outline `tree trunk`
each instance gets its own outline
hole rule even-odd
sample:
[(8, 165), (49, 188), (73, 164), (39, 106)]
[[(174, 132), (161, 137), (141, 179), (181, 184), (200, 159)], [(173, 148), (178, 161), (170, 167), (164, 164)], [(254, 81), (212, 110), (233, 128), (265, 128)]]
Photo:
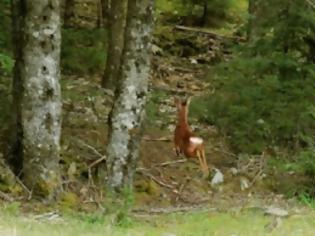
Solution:
[(204, 26), (207, 24), (208, 18), (208, 0), (204, 0), (203, 7), (203, 14), (201, 20), (201, 25)]
[(101, 0), (101, 9), (102, 13), (103, 27), (107, 29), (108, 29), (109, 25), (109, 21), (110, 7), (110, 0)]
[(59, 62), (61, 38), (60, 25), (60, 0), (36, 0), (32, 1), (18, 0), (12, 0), (14, 29), (14, 38), (16, 47), (15, 54), (16, 63), (14, 71), (13, 88), (15, 135), (15, 140), (13, 144), (13, 152), (16, 156), (15, 159), (23, 163), (22, 170), (24, 183), (36, 195), (50, 199), (58, 195), (61, 186), (59, 168), (59, 160), (61, 121), (61, 95), (59, 82), (60, 72)]
[(105, 71), (102, 80), (102, 87), (114, 90), (117, 86), (118, 77), (121, 63), (121, 57), (123, 49), (124, 43), (124, 33), (126, 21), (127, 9), (127, 4), (128, 0), (122, 0), (118, 1), (112, 1), (111, 4), (110, 15), (110, 19), (108, 33), (107, 58)]
[(139, 154), (139, 147), (142, 128), (141, 126), (144, 115), (144, 109), (148, 87), (148, 83), (150, 67), (150, 59), (152, 31), (153, 30), (154, 0), (135, 0), (128, 3), (128, 15), (125, 36), (125, 43), (122, 64), (122, 68), (120, 74), (120, 85), (110, 118), (109, 140), (107, 148), (107, 172), (108, 174), (107, 185), (110, 190), (116, 192), (120, 192), (124, 189), (129, 189), (132, 187), (133, 177)]
[(102, 9), (102, 5), (101, 0), (98, 0), (96, 5), (97, 9), (97, 19), (96, 26), (97, 28), (101, 28), (103, 23)]
[(69, 27), (71, 26), (70, 22), (71, 18), (75, 17), (74, 16), (74, 12), (75, 0), (65, 0), (64, 18), (64, 25), (65, 27)]

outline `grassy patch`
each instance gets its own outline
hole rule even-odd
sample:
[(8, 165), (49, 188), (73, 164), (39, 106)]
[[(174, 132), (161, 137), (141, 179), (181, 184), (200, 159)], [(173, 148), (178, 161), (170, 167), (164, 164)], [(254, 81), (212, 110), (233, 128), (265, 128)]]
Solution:
[(106, 216), (95, 214), (76, 214), (63, 216), (60, 220), (48, 221), (37, 221), (34, 216), (22, 216), (18, 217), (10, 216), (1, 216), (0, 229), (1, 235), (30, 235), (34, 236), (39, 235), (121, 235), (150, 235), (154, 236), (167, 235), (180, 235), (191, 236), (214, 235), (301, 235), (305, 236), (314, 234), (313, 219), (314, 221), (314, 212), (310, 212), (304, 215), (291, 216), (282, 220), (280, 225), (269, 232), (268, 225), (272, 223), (275, 218), (264, 215), (262, 212), (253, 211), (248, 211), (237, 214), (221, 213), (213, 213), (173, 214), (142, 219), (133, 219), (133, 222), (127, 226), (115, 226), (111, 224), (112, 219), (110, 216)]

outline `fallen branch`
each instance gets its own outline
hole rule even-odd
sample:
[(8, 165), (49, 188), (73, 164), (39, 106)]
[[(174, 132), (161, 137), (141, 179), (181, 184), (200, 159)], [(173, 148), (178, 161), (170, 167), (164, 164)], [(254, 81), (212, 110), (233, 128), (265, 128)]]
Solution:
[(170, 188), (168, 189), (174, 190), (175, 188), (174, 186), (163, 182), (163, 181), (158, 180), (156, 177), (149, 173), (144, 169), (139, 168), (135, 171), (137, 171), (148, 177), (158, 184), (163, 187)]
[(263, 172), (263, 170), (259, 170), (259, 171), (254, 177), (250, 183), (249, 186), (249, 188), (253, 186), (258, 179), (262, 176)]
[(186, 186), (186, 183), (185, 183), (181, 184), (181, 185), (178, 191), (177, 195), (175, 199), (176, 204), (177, 203), (183, 191), (185, 186)]
[(88, 166), (88, 171), (89, 185), (92, 185), (93, 187), (95, 186), (94, 183), (92, 175), (92, 171), (91, 171), (93, 167), (100, 163), (104, 160), (106, 160), (106, 156), (102, 156), (102, 157), (96, 160)]
[(177, 25), (176, 26), (175, 24), (174, 29), (183, 31), (187, 31), (197, 33), (204, 34), (209, 36), (215, 39), (226, 39), (236, 41), (242, 41), (242, 42), (246, 41), (246, 39), (241, 37), (235, 36), (230, 36), (220, 35), (206, 30), (200, 29), (189, 27)]
[(92, 151), (95, 153), (93, 154), (95, 154), (101, 158), (104, 156), (105, 155), (103, 155), (92, 146), (86, 143), (81, 140), (78, 140), (78, 142), (82, 145), (86, 147)]
[(162, 214), (177, 213), (182, 212), (180, 213), (191, 212), (209, 212), (214, 211), (217, 209), (215, 208), (210, 208), (203, 206), (191, 206), (187, 207), (181, 207), (163, 208), (144, 209), (135, 209), (131, 211), (137, 215), (135, 216), (145, 216), (155, 214)]
[(147, 141), (164, 141), (168, 142), (172, 141), (172, 136), (166, 136), (158, 138), (151, 138), (147, 136), (145, 136), (141, 139)]
[(155, 164), (150, 168), (158, 167), (162, 167), (166, 166), (180, 163), (184, 163), (187, 162), (187, 159), (180, 159), (178, 160), (165, 162), (156, 164)]
[(187, 159), (178, 159), (180, 160), (171, 161), (160, 163), (155, 164), (148, 168), (140, 167), (135, 170), (139, 172), (148, 171), (153, 168), (160, 167), (164, 167), (170, 165), (181, 163), (184, 163), (188, 161)]
[(102, 156), (102, 157), (96, 160), (87, 167), (90, 169), (94, 167), (94, 166), (98, 164), (104, 160), (106, 160), (106, 156)]
[(102, 154), (92, 146), (86, 143), (81, 140), (78, 140), (78, 142), (82, 145), (86, 147), (92, 151), (94, 151), (92, 152), (100, 158), (96, 160), (89, 165), (88, 166), (88, 186), (90, 186), (95, 187), (95, 186), (92, 175), (92, 168), (100, 163), (105, 160), (106, 160), (106, 156)]
[(0, 198), (4, 200), (9, 202), (13, 202), (13, 198), (11, 197), (7, 194), (1, 191), (0, 192)]
[(27, 188), (24, 184), (20, 179), (19, 177), (15, 177), (16, 182), (28, 193), (28, 198), (26, 199), (30, 200), (32, 197), (33, 192)]

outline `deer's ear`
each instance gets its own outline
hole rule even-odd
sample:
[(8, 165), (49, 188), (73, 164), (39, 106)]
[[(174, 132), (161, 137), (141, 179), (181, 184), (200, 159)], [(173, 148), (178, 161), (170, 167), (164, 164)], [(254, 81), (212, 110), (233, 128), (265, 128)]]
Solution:
[(190, 106), (189, 105), (191, 101), (191, 97), (187, 97), (185, 100), (185, 102), (184, 102), (186, 106)]

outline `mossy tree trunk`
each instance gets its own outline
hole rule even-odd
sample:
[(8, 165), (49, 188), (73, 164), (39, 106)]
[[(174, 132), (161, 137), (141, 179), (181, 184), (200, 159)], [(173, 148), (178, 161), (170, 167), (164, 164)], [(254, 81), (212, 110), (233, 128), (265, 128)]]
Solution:
[(15, 54), (15, 58), (16, 62), (14, 71), (13, 88), (13, 105), (15, 130), (12, 154), (15, 155), (16, 164), (22, 169), (22, 176), (26, 186), (31, 189), (35, 195), (51, 199), (57, 195), (61, 186), (59, 168), (60, 133), (61, 131), (61, 95), (59, 82), (60, 72), (60, 46), (61, 42), (60, 21), (60, 0), (35, 0), (31, 1), (19, 0), (12, 0), (14, 37), (16, 47)]
[(144, 115), (144, 109), (148, 87), (150, 64), (151, 41), (153, 28), (154, 0), (136, 0), (129, 1), (127, 23), (125, 34), (125, 43), (121, 70), (120, 75), (120, 82), (116, 99), (110, 117), (109, 141), (107, 148), (107, 171), (108, 175), (107, 182), (107, 186), (110, 191), (116, 192), (120, 192), (125, 189), (130, 189), (132, 186), (134, 173), (139, 155), (139, 147), (142, 127), (141, 126)]
[(114, 90), (117, 86), (117, 84), (121, 62), (121, 58), (124, 44), (124, 34), (126, 21), (127, 9), (127, 4), (128, 0), (121, 0), (117, 1), (111, 1), (108, 29), (107, 61), (105, 69), (102, 80), (102, 87)]

